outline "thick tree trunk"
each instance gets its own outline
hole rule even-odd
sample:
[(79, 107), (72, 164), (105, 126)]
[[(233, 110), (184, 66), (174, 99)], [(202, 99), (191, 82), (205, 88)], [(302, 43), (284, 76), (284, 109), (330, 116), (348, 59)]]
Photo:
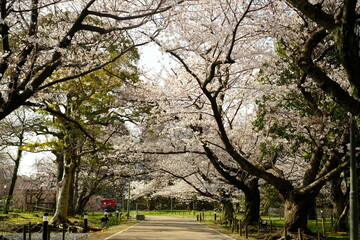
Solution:
[(334, 208), (333, 207), (334, 221), (334, 231), (341, 232), (345, 232), (349, 231), (348, 224), (349, 196), (349, 192), (347, 191), (343, 194), (342, 187), (342, 181), (339, 174), (338, 176), (331, 181), (331, 193), (332, 201)]
[(69, 195), (70, 187), (72, 176), (74, 165), (75, 164), (64, 165), (63, 175), (62, 180), (58, 183), (57, 200), (56, 208), (54, 216), (51, 222), (51, 224), (59, 224), (63, 223), (64, 224), (68, 222), (68, 215)]
[(69, 190), (69, 202), (68, 215), (71, 216), (75, 216), (76, 211), (77, 193), (77, 187), (76, 189), (77, 183), (77, 175), (78, 171), (76, 171), (77, 167), (75, 165), (74, 168), (72, 170), (71, 176), (72, 176), (70, 185)]
[(90, 199), (93, 195), (92, 193), (92, 195), (88, 194), (89, 195), (84, 196), (86, 195), (82, 196), (80, 195), (77, 202), (76, 207), (76, 214), (83, 214), (81, 213), (85, 212), (85, 208)]
[(245, 210), (244, 223), (247, 225), (257, 225), (259, 220), (260, 220), (260, 193), (258, 185), (258, 178), (253, 178), (246, 183), (247, 188), (244, 192), (245, 196)]
[(232, 223), (232, 222), (234, 215), (234, 210), (233, 205), (230, 199), (225, 199), (221, 201), (222, 205), (222, 220), (223, 222), (227, 222)]
[(349, 205), (348, 203), (344, 204), (344, 202), (339, 201), (338, 200), (336, 205), (334, 205), (334, 207), (333, 212), (335, 217), (334, 226), (334, 231), (339, 232), (346, 232), (349, 230), (348, 219)]
[(291, 232), (298, 232), (299, 229), (305, 233), (311, 233), (307, 226), (309, 211), (312, 205), (315, 196), (306, 196), (294, 193), (289, 199), (285, 199), (284, 213), (285, 219), (285, 225), (288, 231)]
[(308, 219), (311, 220), (315, 220), (317, 218), (317, 214), (316, 209), (317, 209), (316, 205), (316, 201), (317, 200), (313, 199), (311, 206), (309, 210), (309, 215)]

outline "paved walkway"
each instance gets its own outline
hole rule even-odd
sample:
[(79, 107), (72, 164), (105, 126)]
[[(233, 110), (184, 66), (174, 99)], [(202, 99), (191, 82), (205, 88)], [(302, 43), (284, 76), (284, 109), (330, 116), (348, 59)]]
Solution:
[(221, 233), (213, 230), (203, 225), (199, 224), (192, 220), (165, 216), (146, 216), (146, 220), (132, 226), (127, 229), (114, 234), (104, 239), (107, 240), (174, 240), (232, 240), (234, 239)]

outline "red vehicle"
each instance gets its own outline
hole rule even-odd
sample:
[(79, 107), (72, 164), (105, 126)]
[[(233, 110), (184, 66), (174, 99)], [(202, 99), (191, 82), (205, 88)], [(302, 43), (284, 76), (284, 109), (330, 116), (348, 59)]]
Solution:
[(105, 199), (101, 200), (101, 205), (104, 211), (112, 212), (116, 210), (116, 201), (113, 199)]

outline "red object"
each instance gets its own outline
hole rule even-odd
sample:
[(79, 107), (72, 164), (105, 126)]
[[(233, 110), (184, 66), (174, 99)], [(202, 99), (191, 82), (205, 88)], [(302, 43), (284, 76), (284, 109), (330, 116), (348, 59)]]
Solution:
[(113, 199), (105, 199), (101, 200), (101, 205), (103, 209), (111, 209), (116, 208), (116, 201)]

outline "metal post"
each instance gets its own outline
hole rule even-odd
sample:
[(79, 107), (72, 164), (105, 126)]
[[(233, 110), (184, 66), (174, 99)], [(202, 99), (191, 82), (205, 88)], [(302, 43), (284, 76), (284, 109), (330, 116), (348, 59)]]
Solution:
[(43, 228), (42, 236), (42, 240), (47, 240), (48, 234), (48, 213), (44, 213), (43, 215), (43, 219), (42, 230)]
[(357, 240), (359, 239), (358, 232), (358, 209), (357, 178), (357, 166), (355, 154), (356, 149), (355, 148), (355, 125), (354, 120), (352, 115), (351, 114), (350, 123), (350, 240)]
[(84, 227), (83, 232), (86, 233), (87, 233), (88, 229), (88, 214), (86, 213), (84, 213)]

